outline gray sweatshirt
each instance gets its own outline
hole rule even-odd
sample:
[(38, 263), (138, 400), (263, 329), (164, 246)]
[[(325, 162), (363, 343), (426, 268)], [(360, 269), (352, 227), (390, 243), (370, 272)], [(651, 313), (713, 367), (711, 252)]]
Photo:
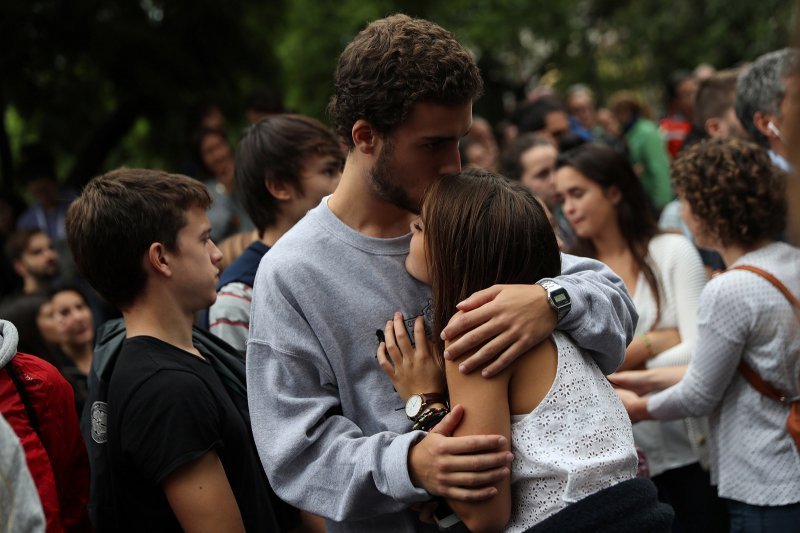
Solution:
[[(287, 502), (326, 518), (328, 531), (436, 531), (420, 523), (415, 512), (406, 509), (413, 503), (429, 500), (431, 496), (410, 482), (407, 466), (408, 449), (425, 434), (410, 431), (411, 424), (403, 412), (403, 403), (380, 368), (375, 356), (378, 340), (376, 333), (397, 310), (412, 324), (416, 316), (430, 314), (430, 288), (414, 279), (405, 270), (404, 261), (409, 249), (410, 235), (387, 240), (368, 237), (343, 224), (328, 208), (326, 199), (311, 211), (263, 257), (255, 280), (247, 354), (248, 395), (254, 436), (264, 468), (276, 493)], [(635, 326), (636, 313), (621, 281), (607, 267), (596, 261), (562, 255), (562, 275), (556, 281), (566, 288), (572, 300), (572, 310), (557, 327), (571, 335), (577, 344), (593, 353), (603, 372), (612, 372), (621, 362)]]

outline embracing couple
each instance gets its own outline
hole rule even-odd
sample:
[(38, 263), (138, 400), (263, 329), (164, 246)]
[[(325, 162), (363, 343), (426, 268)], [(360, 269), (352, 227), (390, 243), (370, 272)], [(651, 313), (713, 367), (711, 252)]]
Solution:
[[(427, 21), (396, 15), (371, 23), (346, 47), (339, 60), (329, 111), (349, 151), (339, 188), (286, 234), (262, 260), (255, 282), (247, 354), (248, 397), (255, 440), (271, 485), (285, 501), (326, 518), (327, 531), (427, 531), (434, 506), (445, 521), (456, 521), (430, 500), (442, 496), (470, 531), (524, 531), (560, 517), (565, 508), (634, 481), (636, 458), (629, 419), (603, 374), (616, 370), (634, 330), (636, 313), (620, 279), (599, 262), (560, 254), (542, 206), (523, 189), (487, 171), (460, 172), (459, 141), (472, 127), (472, 104), (484, 87), (475, 61), (448, 31)], [(641, 485), (597, 501), (588, 515), (629, 503), (650, 513), (649, 531), (669, 526), (670, 512), (643, 498)]]

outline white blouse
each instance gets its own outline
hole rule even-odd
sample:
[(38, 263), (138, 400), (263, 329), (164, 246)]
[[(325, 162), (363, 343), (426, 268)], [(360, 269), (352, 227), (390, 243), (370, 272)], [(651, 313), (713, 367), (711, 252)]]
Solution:
[(558, 352), (556, 377), (547, 395), (530, 414), (512, 416), (511, 440), (514, 457), (511, 470), (512, 512), (506, 531), (521, 532), (569, 505), (598, 491), (635, 477), (637, 461), (630, 421), (619, 398), (592, 358), (579, 350), (568, 336), (556, 331), (553, 336)]
[[(748, 271), (731, 271), (713, 278), (703, 291), (699, 309), (699, 330), (697, 346), (687, 371), (680, 383), (651, 397), (648, 403), (650, 414), (661, 419), (708, 415), (711, 426), (711, 460), (712, 480), (718, 487), (719, 496), (754, 505), (773, 506), (800, 503), (800, 453), (785, 428), (789, 408), (760, 394), (736, 370), (742, 358), (764, 379), (795, 400), (800, 399), (800, 324), (787, 299), (765, 279)], [(795, 295), (800, 295), (800, 250), (784, 243), (774, 243), (741, 257), (732, 265), (746, 264), (759, 267), (773, 274)]]
[[(639, 335), (651, 330), (678, 328), (682, 342), (647, 361), (647, 368), (687, 365), (689, 361), (697, 338), (697, 311), (699, 298), (707, 279), (701, 258), (695, 247), (686, 237), (676, 234), (665, 233), (656, 236), (649, 242), (647, 259), (658, 281), (660, 300), (660, 314), (656, 323), (657, 310), (655, 297), (643, 273), (639, 274), (636, 289), (632, 299), (639, 315), (639, 321), (634, 334)], [(647, 458), (650, 474), (654, 476), (670, 470), (706, 460), (708, 455), (708, 430), (706, 420), (677, 420), (664, 422), (656, 421), (646, 421), (635, 424), (633, 430), (636, 444), (643, 449)]]

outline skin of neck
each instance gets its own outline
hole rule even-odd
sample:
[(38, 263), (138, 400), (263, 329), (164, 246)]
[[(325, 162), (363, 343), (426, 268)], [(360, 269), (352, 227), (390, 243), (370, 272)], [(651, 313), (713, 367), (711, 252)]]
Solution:
[(153, 337), (183, 350), (199, 356), (198, 350), (194, 347), (192, 337), (192, 327), (194, 320), (194, 311), (185, 309), (173, 298), (169, 297), (170, 293), (148, 278), (145, 288), (138, 298), (128, 307), (122, 311), (126, 326), (126, 338), (130, 338), (144, 335)]
[(93, 353), (93, 342), (82, 344), (72, 344), (66, 343), (61, 345), (61, 349), (70, 360), (82, 371), (88, 374), (88, 368), (91, 364)]
[(615, 221), (609, 224), (595, 236), (590, 238), (595, 248), (598, 257), (617, 257), (630, 251), (617, 222)]
[(331, 210), (344, 224), (365, 235), (378, 238), (393, 238), (408, 234), (410, 222), (418, 215), (400, 208), (378, 196), (370, 182), (369, 173), (377, 160), (378, 150), (370, 154), (361, 152), (356, 148), (350, 152), (347, 158), (342, 176), (336, 190), (329, 200), (328, 205)]
[(275, 245), (279, 238), (283, 236), (287, 231), (293, 227), (297, 220), (293, 220), (289, 217), (281, 210), (275, 223), (264, 230), (260, 239), (260, 241), (271, 248)]
[(29, 275), (24, 278), (23, 285), (23, 294), (35, 294), (41, 292), (45, 289), (44, 285), (39, 282), (34, 276)]

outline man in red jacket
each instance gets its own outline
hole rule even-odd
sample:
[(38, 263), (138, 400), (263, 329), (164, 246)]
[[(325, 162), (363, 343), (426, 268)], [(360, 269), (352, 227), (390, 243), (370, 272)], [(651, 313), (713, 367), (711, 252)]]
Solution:
[(0, 320), (0, 411), (17, 435), (24, 449), (28, 466), (37, 488), (45, 515), (48, 533), (91, 530), (88, 518), (89, 474), (87, 452), (80, 433), (72, 388), (54, 366), (37, 357), (16, 352), (18, 336), (15, 326), (8, 321)]

